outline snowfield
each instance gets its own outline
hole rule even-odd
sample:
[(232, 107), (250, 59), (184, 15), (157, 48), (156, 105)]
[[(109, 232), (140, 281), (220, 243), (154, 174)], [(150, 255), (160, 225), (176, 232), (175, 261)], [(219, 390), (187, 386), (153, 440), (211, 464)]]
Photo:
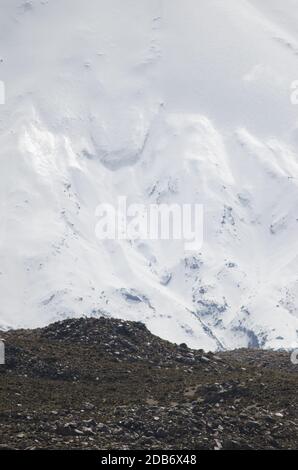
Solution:
[[(0, 6), (0, 78), (6, 86), (6, 103), (0, 106), (0, 324), (1, 328), (39, 326), (68, 317), (109, 315), (125, 319), (143, 321), (153, 333), (172, 341), (210, 350), (244, 347), (289, 348), (298, 347), (298, 107), (291, 103), (291, 83), (298, 79), (298, 0), (293, 0), (2, 0)], [(118, 195), (126, 196), (131, 203), (196, 203), (205, 205), (204, 245), (198, 253), (185, 252), (183, 241), (101, 241), (95, 237), (95, 210), (99, 203), (117, 204)]]

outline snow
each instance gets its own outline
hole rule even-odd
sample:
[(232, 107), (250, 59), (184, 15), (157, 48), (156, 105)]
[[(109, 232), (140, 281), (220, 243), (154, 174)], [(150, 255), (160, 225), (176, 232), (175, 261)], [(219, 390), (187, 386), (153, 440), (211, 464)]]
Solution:
[[(298, 346), (298, 238), (298, 162), (296, 150), (298, 141), (298, 108), (291, 103), (291, 83), (297, 79), (298, 43), (298, 0), (232, 0), (188, 1), (172, 0), (46, 0), (2, 0), (0, 8), (0, 79), (5, 83), (6, 103), (0, 106), (0, 157), (0, 324), (4, 327), (33, 327), (70, 316), (105, 314), (145, 322), (152, 332), (175, 342), (185, 342), (192, 347), (212, 349), (254, 346), (269, 348), (289, 348)], [(204, 243), (199, 253), (185, 253), (183, 241), (99, 241), (95, 235), (95, 210), (99, 203), (117, 204), (118, 195), (126, 196), (131, 203), (204, 203), (205, 216)]]

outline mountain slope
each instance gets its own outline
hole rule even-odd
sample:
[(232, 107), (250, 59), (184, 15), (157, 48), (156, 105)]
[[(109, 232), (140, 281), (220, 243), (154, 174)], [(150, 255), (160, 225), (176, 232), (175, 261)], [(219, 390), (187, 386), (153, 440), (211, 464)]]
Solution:
[(295, 449), (297, 445), (298, 418), (297, 413), (297, 367), (290, 362), (288, 352), (242, 350), (214, 353), (188, 349), (185, 344), (175, 345), (152, 335), (143, 324), (106, 318), (65, 320), (37, 330), (13, 330), (4, 334), (6, 341), (6, 366), (0, 366), (0, 411), (1, 417), (0, 448), (29, 449), (178, 449)]
[[(91, 0), (87, 4), (80, 0), (38, 1), (2, 0), (0, 12), (0, 78), (6, 83), (6, 104), (0, 107), (1, 174), (0, 179), (0, 322), (3, 327), (38, 326), (70, 316), (107, 314), (145, 322), (151, 331), (167, 339), (210, 350), (251, 346), (268, 348), (296, 347), (298, 326), (297, 221), (298, 174), (297, 147), (297, 108), (290, 103), (291, 83), (296, 79), (298, 46), (297, 14), (294, 0), (262, 2), (241, 0), (198, 2), (194, 0), (113, 1)], [(200, 252), (186, 253), (182, 242), (148, 241), (99, 241), (95, 235), (95, 210), (99, 203), (117, 204), (118, 195), (126, 196), (131, 203), (197, 203), (205, 205), (204, 243)]]

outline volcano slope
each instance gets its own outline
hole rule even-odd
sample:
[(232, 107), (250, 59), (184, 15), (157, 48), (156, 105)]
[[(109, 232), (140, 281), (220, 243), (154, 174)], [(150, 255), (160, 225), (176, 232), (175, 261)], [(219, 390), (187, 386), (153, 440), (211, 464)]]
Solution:
[(1, 366), (0, 381), (0, 443), (1, 449), (183, 449), (292, 449), (297, 447), (298, 416), (296, 395), (298, 366), (291, 364), (289, 353), (245, 349), (215, 354), (188, 348), (185, 344), (175, 345), (152, 335), (143, 324), (102, 317), (98, 319), (75, 319), (54, 323), (42, 329), (9, 331), (1, 333), (6, 342), (6, 366)]
[[(39, 328), (70, 317), (96, 316), (103, 311), (121, 319), (144, 322), (151, 332), (173, 342), (213, 351), (238, 348), (287, 349), (298, 347), (298, 278), (297, 274), (298, 180), (297, 142), (298, 138), (296, 94), (298, 39), (298, 11), (295, 0), (215, 0), (209, 1), (149, 0), (2, 0), (0, 4), (0, 82), (7, 90), (5, 103), (0, 105), (0, 328)], [(133, 231), (107, 240), (98, 228), (102, 205), (109, 204), (119, 213), (119, 199), (124, 197), (128, 208), (135, 204), (148, 208), (163, 205), (201, 205), (204, 209), (204, 241), (202, 247), (187, 252), (183, 239), (166, 240), (151, 238), (145, 229), (140, 238)]]

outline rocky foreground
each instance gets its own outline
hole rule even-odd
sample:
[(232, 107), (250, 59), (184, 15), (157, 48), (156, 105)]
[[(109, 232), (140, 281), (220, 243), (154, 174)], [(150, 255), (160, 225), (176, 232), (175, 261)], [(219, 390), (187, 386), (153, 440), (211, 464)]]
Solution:
[(0, 366), (0, 448), (5, 449), (189, 449), (296, 449), (298, 436), (298, 416), (297, 403), (298, 367), (292, 364), (288, 353), (253, 350), (242, 350), (213, 354), (188, 349), (186, 345), (174, 345), (152, 335), (143, 324), (103, 318), (70, 320), (56, 323), (42, 329), (10, 331), (0, 335), (6, 340), (6, 366)]

